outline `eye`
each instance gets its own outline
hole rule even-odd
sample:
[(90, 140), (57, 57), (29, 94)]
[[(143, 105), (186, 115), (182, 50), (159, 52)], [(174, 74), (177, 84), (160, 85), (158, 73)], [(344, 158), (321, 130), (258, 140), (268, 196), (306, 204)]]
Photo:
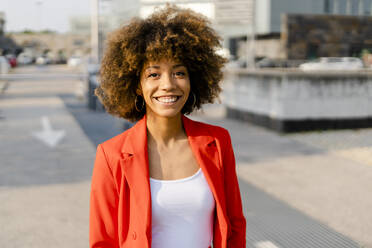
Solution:
[(159, 74), (157, 73), (152, 73), (148, 75), (148, 78), (155, 78), (159, 76)]
[(182, 77), (186, 76), (186, 73), (182, 71), (177, 71), (179, 72), (175, 72), (175, 76), (178, 77)]

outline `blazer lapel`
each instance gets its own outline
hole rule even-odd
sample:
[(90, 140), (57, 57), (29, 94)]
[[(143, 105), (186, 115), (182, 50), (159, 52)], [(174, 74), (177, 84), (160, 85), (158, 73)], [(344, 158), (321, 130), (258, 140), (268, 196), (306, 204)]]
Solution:
[(225, 218), (223, 209), (225, 209), (225, 198), (222, 177), (221, 167), (218, 150), (216, 144), (215, 138), (204, 128), (196, 122), (191, 120), (184, 116), (183, 117), (183, 124), (192, 150), (204, 174), (216, 201), (217, 213), (220, 221), (224, 222)]
[(151, 197), (149, 179), (149, 174), (147, 144), (147, 138), (146, 117), (142, 118), (129, 132), (122, 149), (123, 157), (121, 164), (126, 179), (132, 195), (134, 196), (135, 202), (130, 204), (131, 207), (135, 207), (135, 211), (138, 212), (138, 216), (144, 217), (141, 221), (145, 229), (149, 243), (151, 239)]

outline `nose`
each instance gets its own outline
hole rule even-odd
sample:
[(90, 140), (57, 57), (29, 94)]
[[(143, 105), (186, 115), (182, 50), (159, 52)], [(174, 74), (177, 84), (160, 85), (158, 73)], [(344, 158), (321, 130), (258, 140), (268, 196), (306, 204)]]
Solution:
[(175, 84), (174, 79), (172, 75), (173, 74), (171, 74), (165, 73), (167, 74), (163, 74), (161, 80), (160, 85), (160, 89), (168, 91), (175, 88)]

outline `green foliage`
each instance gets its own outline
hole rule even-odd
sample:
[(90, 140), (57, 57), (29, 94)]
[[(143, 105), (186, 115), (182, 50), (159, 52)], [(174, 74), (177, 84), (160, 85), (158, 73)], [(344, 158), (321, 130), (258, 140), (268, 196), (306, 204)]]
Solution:
[(371, 54), (370, 50), (366, 49), (363, 49), (361, 52), (360, 57), (363, 57), (367, 55)]
[(57, 32), (55, 31), (46, 29), (44, 30), (43, 30), (40, 32), (38, 33), (47, 34), (53, 34)]
[(25, 34), (35, 34), (36, 32), (32, 30), (28, 29), (24, 29), (26, 30), (20, 32), (20, 33)]
[(18, 34), (16, 33), (21, 34), (52, 34), (57, 33), (56, 31), (47, 29), (39, 31), (37, 31), (29, 29), (25, 29), (25, 30), (17, 32), (9, 32), (9, 34)]

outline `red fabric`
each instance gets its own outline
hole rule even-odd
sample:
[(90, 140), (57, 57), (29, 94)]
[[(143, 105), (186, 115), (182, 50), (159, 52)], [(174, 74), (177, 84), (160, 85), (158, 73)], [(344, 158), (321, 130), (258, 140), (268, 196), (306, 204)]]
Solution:
[[(151, 200), (149, 178), (147, 144), (146, 118), (145, 117), (132, 128), (98, 146), (92, 177), (90, 208), (90, 248), (102, 247), (143, 248), (151, 248)], [(240, 192), (236, 174), (234, 156), (229, 134), (226, 129), (194, 121), (182, 116), (183, 124), (192, 150), (207, 180), (216, 201), (216, 208), (214, 225), (213, 248), (245, 248), (246, 221), (243, 215)]]

